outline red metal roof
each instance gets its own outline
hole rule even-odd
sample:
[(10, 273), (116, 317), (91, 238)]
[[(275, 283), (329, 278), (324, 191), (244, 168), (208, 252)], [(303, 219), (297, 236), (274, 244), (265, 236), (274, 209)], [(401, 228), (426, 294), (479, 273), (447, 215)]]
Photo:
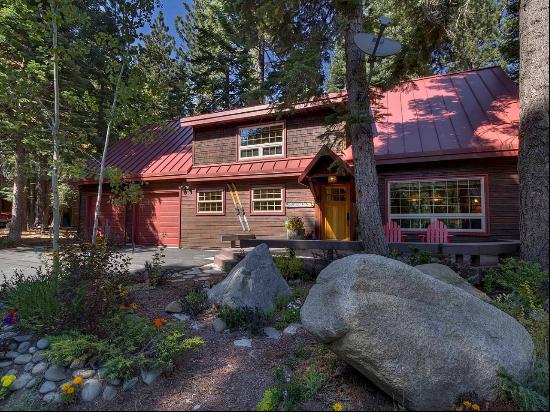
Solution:
[(471, 153), (506, 153), (512, 151), (517, 151), (519, 142), (519, 94), (517, 85), (498, 67), (489, 68), (455, 74), (432, 76), (411, 81), (385, 93), (381, 101), (382, 107), (377, 114), (380, 118), (376, 120), (375, 148), (377, 159), (383, 161), (413, 157), (417, 159), (434, 155), (441, 156)]
[[(508, 155), (517, 155), (518, 143), (519, 103), (518, 88), (500, 68), (488, 68), (463, 73), (433, 76), (409, 81), (385, 93), (381, 99), (377, 115), (375, 138), (377, 164), (397, 163), (457, 158)], [(134, 142), (131, 138), (117, 143), (110, 148), (107, 160), (109, 166), (121, 168), (131, 177), (147, 180), (178, 178), (184, 177), (189, 180), (221, 179), (235, 177), (255, 177), (297, 175), (303, 172), (314, 156), (297, 158), (260, 160), (193, 167), (192, 162), (193, 127), (198, 127), (272, 116), (276, 115), (269, 105), (256, 106), (195, 116), (169, 122), (163, 127), (152, 131), (159, 136), (152, 143)], [(344, 102), (347, 95), (341, 91), (299, 106), (295, 109), (301, 112)], [(352, 159), (351, 147), (341, 156), (350, 163)]]
[(227, 178), (232, 179), (236, 177), (252, 178), (256, 177), (277, 176), (275, 177), (288, 176), (297, 176), (306, 168), (313, 158), (313, 156), (309, 157), (301, 157), (280, 159), (262, 160), (225, 164), (198, 166), (193, 167), (186, 177), (187, 181), (198, 180), (204, 181), (209, 179), (222, 180)]
[(135, 142), (130, 138), (121, 141), (113, 145), (108, 152), (106, 164), (112, 167), (120, 168), (130, 177), (135, 178), (152, 179), (162, 177), (185, 175), (192, 168), (192, 146), (193, 132), (191, 127), (181, 127), (179, 120), (168, 121), (163, 127), (158, 127), (147, 131), (147, 136), (152, 135), (156, 137), (151, 141), (141, 141)]

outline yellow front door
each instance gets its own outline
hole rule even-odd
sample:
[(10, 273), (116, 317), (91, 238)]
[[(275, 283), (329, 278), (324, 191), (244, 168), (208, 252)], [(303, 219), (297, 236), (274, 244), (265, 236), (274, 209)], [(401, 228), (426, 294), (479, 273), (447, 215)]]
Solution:
[(347, 186), (343, 185), (323, 186), (323, 200), (322, 204), (323, 220), (323, 238), (329, 240), (350, 240), (349, 221), (349, 194)]

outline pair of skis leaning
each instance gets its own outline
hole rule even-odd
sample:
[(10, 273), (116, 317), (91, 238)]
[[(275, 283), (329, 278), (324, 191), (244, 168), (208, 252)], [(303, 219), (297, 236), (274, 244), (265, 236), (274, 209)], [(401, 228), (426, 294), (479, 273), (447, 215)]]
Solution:
[(241, 202), (238, 192), (234, 183), (227, 184), (229, 191), (231, 197), (235, 207), (236, 212), (238, 217), (243, 231), (250, 232), (250, 228), (248, 220), (246, 215), (245, 210)]

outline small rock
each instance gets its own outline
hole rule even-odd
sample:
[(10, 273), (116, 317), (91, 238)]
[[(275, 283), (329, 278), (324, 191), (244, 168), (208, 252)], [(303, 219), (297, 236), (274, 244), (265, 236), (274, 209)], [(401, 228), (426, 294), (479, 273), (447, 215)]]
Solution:
[(28, 350), (28, 351), (30, 354), (34, 354), (36, 353), (38, 349), (34, 346), (31, 346)]
[(61, 402), (61, 397), (59, 393), (55, 392), (50, 392), (46, 394), (43, 399), (45, 403), (57, 403)]
[(100, 369), (102, 365), (101, 366), (101, 361), (99, 357), (96, 356), (91, 359), (90, 359), (89, 363), (92, 368), (96, 369)]
[(200, 404), (195, 405), (193, 406), (192, 411), (200, 411), (202, 409), (202, 405)]
[(79, 376), (85, 379), (88, 379), (94, 376), (96, 372), (95, 370), (91, 369), (78, 369), (72, 373), (72, 376), (75, 377)]
[(252, 346), (252, 342), (251, 339), (246, 338), (242, 338), (234, 341), (234, 345), (238, 347), (244, 347), (249, 348)]
[(31, 345), (31, 342), (27, 341), (20, 344), (19, 345), (17, 349), (18, 352), (23, 354), (27, 352)]
[(12, 343), (8, 346), (8, 349), (11, 351), (16, 351), (16, 350), (18, 346), (18, 344), (14, 342)]
[(55, 382), (49, 381), (47, 380), (41, 385), (38, 391), (41, 394), (45, 394), (56, 390), (57, 388), (57, 386)]
[(202, 328), (202, 327), (201, 323), (197, 321), (193, 321), (190, 326), (191, 329), (195, 331), (197, 331)]
[(161, 369), (157, 369), (145, 370), (141, 369), (141, 377), (144, 383), (148, 385), (152, 383), (161, 375), (162, 371)]
[(263, 330), (266, 336), (271, 339), (277, 340), (281, 338), (282, 334), (280, 331), (272, 327), (265, 327)]
[(30, 354), (21, 354), (14, 359), (14, 363), (17, 365), (23, 365), (28, 363), (31, 362), (33, 356)]
[(39, 380), (37, 377), (32, 377), (25, 386), (26, 389), (30, 389), (34, 387), (38, 384)]
[(221, 332), (227, 328), (227, 325), (225, 321), (219, 318), (217, 318), (213, 320), (212, 325), (214, 330), (219, 333), (220, 332)]
[(21, 335), (13, 337), (14, 340), (19, 343), (30, 341), (32, 337), (31, 335)]
[(119, 379), (110, 379), (107, 381), (109, 385), (114, 386), (119, 386), (121, 384), (121, 380)]
[(117, 396), (117, 392), (116, 388), (110, 385), (107, 385), (104, 390), (102, 395), (102, 399), (107, 401), (111, 401)]
[(7, 375), (17, 375), (18, 373), (19, 372), (15, 369), (11, 369), (9, 370), (4, 374)]
[(181, 313), (183, 310), (182, 306), (180, 302), (176, 300), (171, 302), (166, 306), (165, 311), (168, 313)]
[(101, 382), (96, 379), (90, 379), (85, 382), (82, 388), (81, 395), (81, 399), (86, 402), (89, 402), (94, 400), (100, 395), (102, 388)]
[(33, 362), (40, 362), (44, 360), (46, 358), (45, 353), (44, 351), (37, 351), (37, 352), (33, 354), (32, 359)]
[(286, 327), (283, 331), (284, 334), (293, 335), (295, 335), (300, 327), (301, 329), (301, 324), (295, 323), (293, 323)]
[(183, 321), (188, 321), (190, 320), (190, 316), (186, 314), (182, 313), (173, 313), (172, 316), (178, 320)]
[(13, 361), (11, 360), (4, 360), (6, 361), (1, 361), (0, 364), (0, 368), (3, 368), (11, 366), (13, 363)]
[(138, 382), (139, 380), (139, 378), (138, 377), (134, 377), (124, 382), (123, 385), (122, 390), (124, 391), (128, 391), (134, 388)]
[(18, 352), (10, 350), (5, 355), (5, 357), (9, 359), (14, 359), (21, 355)]
[(99, 368), (97, 371), (98, 377), (99, 379), (103, 379), (107, 378), (107, 372), (108, 372), (107, 368), (103, 367), (104, 368)]
[(47, 362), (42, 361), (34, 366), (31, 371), (32, 374), (36, 375), (44, 373), (48, 367), (49, 366)]
[(60, 381), (67, 378), (65, 369), (62, 367), (58, 365), (52, 365), (46, 370), (45, 374), (45, 378), (48, 380), (56, 382)]
[(16, 333), (12, 332), (6, 332), (1, 334), (0, 335), (0, 341), (10, 339), (17, 335)]
[(10, 390), (15, 391), (22, 389), (23, 389), (32, 378), (32, 377), (33, 376), (28, 373), (24, 373), (18, 377), (17, 378), (10, 386)]
[(33, 369), (34, 365), (34, 363), (30, 362), (25, 365), (24, 370), (25, 372), (29, 372)]
[(84, 367), (86, 362), (85, 359), (81, 358), (77, 358), (72, 361), (69, 367), (71, 369), (80, 369)]
[(50, 344), (48, 339), (44, 338), (41, 339), (36, 342), (36, 347), (41, 350), (47, 349), (48, 348)]

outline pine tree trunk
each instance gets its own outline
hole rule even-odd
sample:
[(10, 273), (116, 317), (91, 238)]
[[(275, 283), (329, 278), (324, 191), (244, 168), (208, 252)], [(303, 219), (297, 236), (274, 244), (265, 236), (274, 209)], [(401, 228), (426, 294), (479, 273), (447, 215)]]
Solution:
[(25, 211), (25, 180), (23, 166), (25, 159), (25, 150), (20, 136), (15, 137), (15, 175), (13, 187), (12, 216), (9, 228), (8, 238), (12, 241), (17, 241), (21, 240), (23, 228)]
[(379, 203), (378, 180), (375, 161), (373, 135), (370, 122), (365, 57), (364, 53), (354, 44), (354, 35), (363, 30), (363, 9), (361, 0), (354, 1), (343, 1), (338, 3), (337, 10), (341, 21), (345, 22), (346, 79), (348, 97), (347, 106), (350, 116), (349, 126), (350, 141), (353, 146), (353, 157), (355, 172), (356, 203), (360, 236), (366, 252), (384, 255), (388, 253), (389, 249), (384, 235)]
[(29, 180), (29, 204), (27, 218), (27, 228), (30, 229), (34, 226), (35, 222), (36, 202), (36, 188), (37, 188), (35, 183)]
[(549, 48), (548, 26), (549, 22), (549, 9), (548, 0), (522, 0), (520, 6), (520, 141), (518, 168), (520, 184), (520, 224), (521, 258), (537, 262), (547, 269), (549, 265), (549, 72), (548, 58)]
[(51, 179), (52, 181), (53, 207), (52, 232), (52, 248), (55, 253), (59, 250), (60, 209), (59, 201), (58, 180), (59, 146), (58, 141), (59, 121), (59, 85), (58, 72), (57, 49), (57, 10), (54, 0), (51, 4), (52, 20), (52, 38), (53, 60), (53, 67), (54, 107), (54, 115), (51, 129), (53, 153)]
[(40, 178), (39, 182), (38, 193), (37, 209), (36, 218), (36, 224), (40, 226), (42, 234), (45, 230), (49, 223), (49, 210), (50, 208), (48, 192), (48, 180)]
[[(263, 33), (259, 33), (258, 42), (258, 70), (259, 88), (263, 89), (265, 77), (265, 38)], [(265, 101), (265, 96), (259, 96), (259, 103), (264, 105)]]

